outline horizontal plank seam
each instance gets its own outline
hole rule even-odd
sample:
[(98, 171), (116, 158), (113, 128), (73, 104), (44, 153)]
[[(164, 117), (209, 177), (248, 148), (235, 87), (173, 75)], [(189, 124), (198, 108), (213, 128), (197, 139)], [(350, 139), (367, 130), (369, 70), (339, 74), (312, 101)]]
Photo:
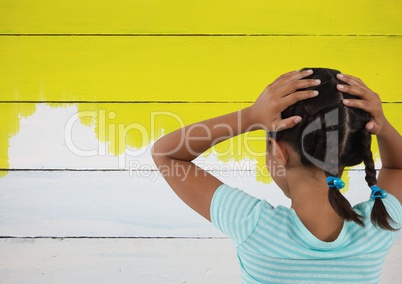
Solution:
[[(159, 170), (155, 169), (123, 169), (107, 168), (103, 169), (93, 168), (39, 168), (41, 169), (35, 168), (0, 168), (0, 172), (2, 171), (29, 172), (70, 172), (68, 171), (75, 172), (156, 172)], [(226, 169), (224, 170), (208, 170), (206, 171), (215, 172), (217, 171), (222, 172), (236, 172), (240, 170), (236, 169)], [(345, 171), (366, 171), (363, 169), (345, 169)], [(248, 172), (255, 171), (250, 169), (243, 169), (240, 171)]]
[(199, 236), (195, 237), (180, 237), (175, 236), (157, 237), (148, 237), (144, 236), (140, 237), (122, 237), (118, 236), (114, 237), (92, 236), (0, 236), (0, 239), (34, 239), (56, 239), (60, 240), (67, 239), (192, 239), (190, 240), (196, 239), (194, 240), (201, 239), (228, 239), (228, 237), (203, 237)]
[[(10, 101), (0, 100), (0, 104), (16, 104), (20, 103), (31, 104), (73, 104), (77, 103), (90, 104), (193, 104), (197, 103), (214, 104), (235, 104), (254, 103), (254, 101), (157, 101), (159, 100), (153, 101), (42, 101), (22, 100), (20, 101), (16, 100)], [(382, 104), (401, 104), (401, 101), (383, 101)], [(401, 96), (402, 98), (402, 93)]]
[(402, 36), (402, 34), (294, 34), (262, 33), (251, 34), (243, 33), (177, 33), (123, 33), (119, 34), (109, 33), (1, 33), (0, 36), (16, 36), (39, 37), (46, 37), (50, 36), (61, 37), (65, 36), (80, 37), (155, 37), (221, 37), (284, 37), (282, 36), (291, 37), (308, 37), (333, 36), (340, 37), (338, 36), (353, 37), (365, 36), (376, 37), (387, 37)]
[(12, 103), (36, 103), (40, 104), (61, 103), (67, 104), (78, 103), (84, 103), (91, 104), (89, 103), (104, 104), (162, 104), (181, 104), (204, 103), (209, 103), (214, 104), (223, 103), (227, 104), (231, 103), (235, 104), (236, 103), (252, 103), (255, 101), (35, 101), (29, 100), (21, 101), (17, 101), (13, 100), (15, 101), (0, 101), (0, 103), (5, 103), (3, 104)]

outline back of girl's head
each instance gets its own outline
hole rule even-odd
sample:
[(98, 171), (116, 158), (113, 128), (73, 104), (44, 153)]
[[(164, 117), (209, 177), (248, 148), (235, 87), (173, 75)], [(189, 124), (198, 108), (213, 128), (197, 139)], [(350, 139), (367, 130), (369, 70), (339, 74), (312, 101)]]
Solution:
[[(300, 156), (300, 162), (304, 167), (320, 168), (328, 175), (340, 177), (345, 166), (353, 166), (365, 162), (366, 182), (371, 187), (377, 183), (371, 148), (371, 135), (365, 128), (366, 123), (370, 121), (370, 115), (360, 109), (343, 106), (342, 99), (358, 99), (357, 97), (338, 91), (336, 84), (346, 84), (337, 79), (336, 75), (341, 72), (336, 70), (324, 68), (303, 68), (314, 70), (313, 74), (304, 79), (321, 79), (321, 85), (307, 88), (319, 91), (319, 96), (298, 102), (282, 112), (282, 118), (298, 115), (304, 119), (296, 127), (275, 133), (275, 140), (287, 142)], [(335, 187), (330, 187), (329, 192), (329, 201), (336, 212), (344, 219), (363, 225), (363, 217), (355, 212), (348, 201)], [(371, 216), (371, 220), (377, 227), (389, 230), (395, 229), (389, 224), (393, 222), (387, 211), (381, 199), (376, 197)]]

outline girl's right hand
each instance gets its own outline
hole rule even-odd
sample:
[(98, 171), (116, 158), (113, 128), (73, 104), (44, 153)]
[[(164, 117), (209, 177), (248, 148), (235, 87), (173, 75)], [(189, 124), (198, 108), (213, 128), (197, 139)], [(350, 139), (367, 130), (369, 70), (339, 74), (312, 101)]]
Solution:
[(342, 92), (357, 96), (361, 99), (344, 99), (343, 102), (346, 106), (358, 108), (363, 110), (370, 114), (371, 120), (366, 124), (366, 128), (370, 133), (379, 135), (386, 121), (382, 108), (381, 100), (378, 94), (373, 91), (364, 84), (362, 80), (353, 76), (344, 74), (337, 74), (338, 79), (345, 82), (350, 85), (337, 84), (337, 89)]
[(277, 132), (283, 130), (293, 127), (300, 122), (302, 118), (299, 116), (294, 116), (284, 119), (281, 118), (281, 113), (290, 106), (299, 101), (314, 97), (318, 95), (318, 91), (311, 90), (299, 91), (296, 90), (319, 85), (321, 82), (317, 79), (303, 79), (303, 78), (312, 74), (313, 70), (306, 70), (302, 71), (293, 71), (282, 75), (264, 89), (262, 93), (255, 102), (249, 109), (251, 124), (267, 131)]

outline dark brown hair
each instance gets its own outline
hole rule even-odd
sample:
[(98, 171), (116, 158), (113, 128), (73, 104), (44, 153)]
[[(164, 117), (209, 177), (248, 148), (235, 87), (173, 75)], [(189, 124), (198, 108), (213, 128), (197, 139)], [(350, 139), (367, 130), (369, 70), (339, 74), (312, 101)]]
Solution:
[[(376, 174), (371, 149), (371, 135), (365, 128), (366, 123), (370, 121), (370, 114), (360, 109), (343, 106), (342, 99), (358, 99), (357, 97), (338, 91), (336, 85), (346, 83), (337, 79), (336, 75), (340, 71), (324, 68), (305, 68), (301, 70), (311, 69), (315, 72), (305, 79), (321, 79), (321, 85), (307, 89), (319, 90), (319, 96), (298, 102), (282, 112), (282, 118), (298, 115), (304, 119), (296, 127), (272, 134), (277, 141), (285, 141), (299, 154), (302, 165), (310, 167), (320, 168), (324, 170), (327, 176), (333, 176), (340, 177), (346, 166), (353, 166), (364, 162), (367, 184), (371, 187), (377, 183)], [(353, 209), (348, 201), (336, 187), (330, 187), (328, 193), (329, 202), (338, 215), (345, 220), (353, 221), (364, 227), (364, 218)], [(376, 198), (371, 215), (371, 222), (380, 229), (395, 230), (391, 225), (393, 221), (380, 198)], [(325, 161), (325, 168), (319, 166), (314, 161)], [(308, 130), (312, 126), (314, 131)]]

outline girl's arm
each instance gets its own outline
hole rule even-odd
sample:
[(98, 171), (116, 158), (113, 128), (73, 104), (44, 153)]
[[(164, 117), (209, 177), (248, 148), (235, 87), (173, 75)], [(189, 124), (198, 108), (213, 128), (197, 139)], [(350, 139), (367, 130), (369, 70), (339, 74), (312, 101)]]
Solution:
[(398, 199), (402, 205), (402, 137), (390, 123), (386, 120), (381, 130), (377, 135), (377, 139), (380, 151), (381, 158), (383, 165), (382, 169), (380, 171), (378, 179), (378, 185), (384, 188), (398, 198)]
[(378, 181), (378, 186), (385, 189), (396, 197), (402, 204), (402, 137), (392, 125), (388, 122), (383, 113), (381, 102), (379, 95), (371, 90), (359, 79), (352, 76), (351, 75), (337, 75), (340, 80), (347, 82), (350, 86), (342, 84), (343, 88), (338, 85), (338, 90), (355, 95), (361, 98), (361, 100), (345, 100), (343, 101), (346, 106), (359, 108), (371, 114), (372, 120), (366, 124), (366, 128), (371, 134), (376, 134), (379, 147), (382, 166), (380, 170)]
[(291, 117), (284, 120), (281, 119), (281, 112), (291, 105), (300, 100), (306, 99), (316, 95), (312, 90), (295, 92), (297, 89), (310, 87), (319, 84), (313, 79), (300, 80), (313, 72), (308, 71), (294, 71), (283, 75), (266, 88), (253, 105), (242, 110), (193, 124), (177, 130), (162, 137), (152, 146), (152, 157), (160, 172), (178, 196), (188, 205), (204, 217), (210, 221), (210, 204), (215, 191), (222, 182), (207, 172), (196, 166), (192, 161), (206, 150), (218, 143), (248, 131), (261, 129), (278, 131), (293, 127), (300, 121), (301, 117)]
[(385, 119), (384, 123), (381, 129), (377, 134), (377, 139), (379, 147), (381, 158), (383, 168), (396, 169), (402, 169), (402, 137), (392, 125)]

